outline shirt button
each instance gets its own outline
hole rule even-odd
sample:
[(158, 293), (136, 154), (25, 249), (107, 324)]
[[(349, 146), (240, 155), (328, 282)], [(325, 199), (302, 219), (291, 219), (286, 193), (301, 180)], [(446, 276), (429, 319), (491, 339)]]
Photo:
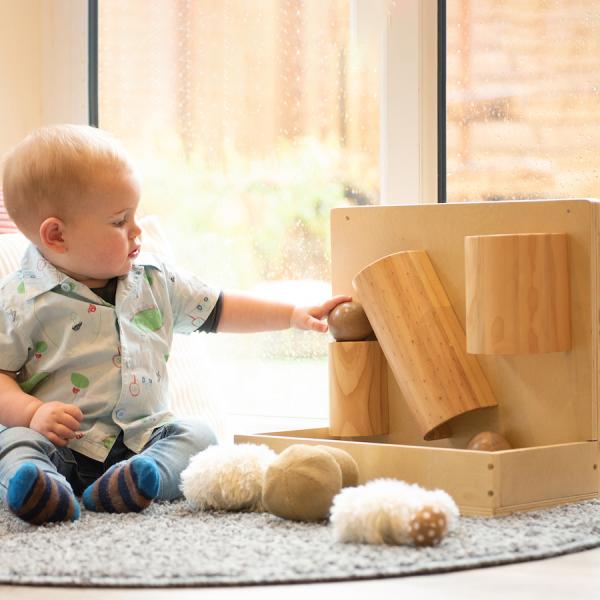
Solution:
[(125, 415), (125, 411), (121, 409), (120, 409), (116, 411), (116, 415), (118, 419), (123, 419)]
[(64, 281), (61, 285), (61, 289), (64, 291), (70, 291), (70, 287), (69, 283), (65, 282)]

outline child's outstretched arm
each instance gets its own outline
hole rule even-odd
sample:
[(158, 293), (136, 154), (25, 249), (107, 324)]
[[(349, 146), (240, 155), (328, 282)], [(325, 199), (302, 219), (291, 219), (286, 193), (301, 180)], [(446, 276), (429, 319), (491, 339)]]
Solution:
[(217, 331), (222, 332), (233, 332), (237, 333), (270, 331), (293, 328), (326, 332), (328, 328), (326, 323), (322, 321), (338, 304), (352, 300), (349, 296), (336, 296), (320, 304), (312, 306), (299, 306), (265, 299), (240, 292), (224, 292), (222, 310)]

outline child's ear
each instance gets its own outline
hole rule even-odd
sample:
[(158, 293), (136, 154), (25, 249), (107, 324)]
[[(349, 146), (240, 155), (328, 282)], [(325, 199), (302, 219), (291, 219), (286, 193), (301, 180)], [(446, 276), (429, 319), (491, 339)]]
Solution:
[(65, 253), (67, 249), (65, 241), (63, 236), (65, 227), (63, 221), (55, 217), (49, 217), (42, 222), (39, 229), (39, 237), (44, 247), (58, 253)]

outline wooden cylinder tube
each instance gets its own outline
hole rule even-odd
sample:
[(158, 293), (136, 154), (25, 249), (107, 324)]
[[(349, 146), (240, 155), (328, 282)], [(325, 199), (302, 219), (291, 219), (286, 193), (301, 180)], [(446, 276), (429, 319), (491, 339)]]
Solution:
[(466, 354), (465, 334), (426, 251), (406, 251), (387, 256), (371, 264), (356, 275), (353, 284), (402, 393), (421, 430), (424, 440), (438, 439), (443, 428), (437, 428), (458, 415), (477, 409), (498, 405), (476, 357)]
[(527, 354), (568, 351), (571, 345), (570, 322), (570, 290), (567, 249), (567, 235), (562, 233), (529, 233), (525, 234), (470, 236), (465, 238), (466, 307), (467, 352), (479, 354)]
[(349, 437), (383, 435), (389, 433), (389, 417), (387, 391), (387, 365), (379, 344), (375, 341), (358, 341), (354, 342), (332, 342), (329, 346), (330, 417), (330, 432), (331, 436)]

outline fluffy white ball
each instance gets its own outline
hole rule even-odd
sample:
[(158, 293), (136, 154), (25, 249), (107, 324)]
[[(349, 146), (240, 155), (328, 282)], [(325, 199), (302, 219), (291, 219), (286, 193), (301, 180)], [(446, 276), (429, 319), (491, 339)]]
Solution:
[(198, 510), (207, 510), (211, 509), (232, 511), (241, 510), (263, 511), (261, 499), (264, 474), (271, 461), (278, 455), (265, 445), (249, 444), (238, 445), (219, 445), (211, 446), (191, 458), (188, 466), (181, 474), (181, 490), (188, 501)]
[(449, 495), (442, 490), (426, 490), (418, 485), (392, 479), (377, 479), (357, 487), (345, 488), (334, 498), (330, 514), (330, 521), (336, 541), (347, 542), (378, 544), (407, 544), (411, 542), (409, 523), (411, 518), (422, 506), (427, 505), (439, 509), (445, 514), (449, 532), (455, 527), (459, 512), (457, 505)]

